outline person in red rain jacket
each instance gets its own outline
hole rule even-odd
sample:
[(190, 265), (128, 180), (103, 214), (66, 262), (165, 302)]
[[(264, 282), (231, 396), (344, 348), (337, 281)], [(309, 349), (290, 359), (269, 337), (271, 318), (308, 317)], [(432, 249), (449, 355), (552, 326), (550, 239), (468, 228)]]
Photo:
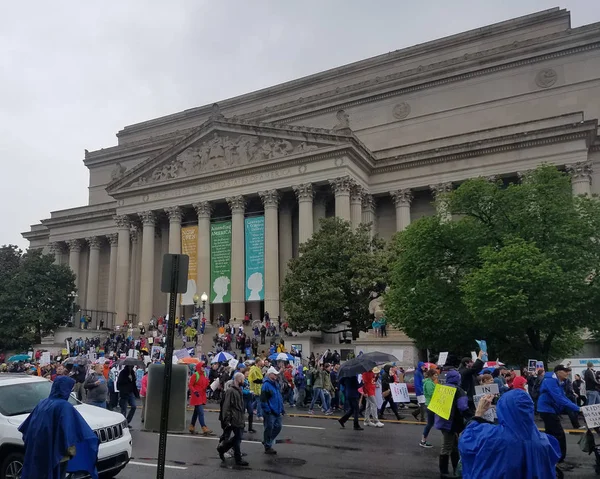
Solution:
[(189, 428), (191, 434), (195, 434), (195, 424), (197, 419), (198, 419), (204, 435), (211, 435), (212, 431), (206, 426), (204, 415), (204, 405), (206, 405), (207, 399), (206, 392), (209, 385), (209, 381), (204, 372), (204, 362), (199, 362), (196, 366), (196, 371), (190, 378), (188, 387), (190, 392), (190, 405), (194, 407), (194, 411)]

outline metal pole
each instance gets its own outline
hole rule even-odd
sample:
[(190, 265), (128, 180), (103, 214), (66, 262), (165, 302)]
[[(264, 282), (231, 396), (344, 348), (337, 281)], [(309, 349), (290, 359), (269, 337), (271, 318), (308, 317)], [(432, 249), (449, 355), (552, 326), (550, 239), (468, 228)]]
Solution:
[(161, 415), (158, 458), (157, 479), (164, 479), (166, 455), (168, 425), (169, 403), (171, 388), (173, 347), (174, 339), (176, 302), (178, 295), (176, 291), (179, 269), (179, 257), (177, 256), (172, 263), (171, 278), (171, 290), (169, 300), (169, 319), (167, 327), (167, 337), (165, 357), (164, 385), (161, 406)]

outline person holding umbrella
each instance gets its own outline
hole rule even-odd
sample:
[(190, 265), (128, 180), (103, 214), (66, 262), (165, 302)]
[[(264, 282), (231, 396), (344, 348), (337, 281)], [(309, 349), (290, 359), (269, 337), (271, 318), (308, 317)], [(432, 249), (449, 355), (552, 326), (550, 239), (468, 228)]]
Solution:
[(338, 420), (342, 428), (345, 428), (345, 424), (353, 414), (354, 430), (359, 431), (365, 430), (359, 425), (359, 400), (360, 394), (358, 390), (359, 388), (359, 384), (357, 376), (350, 376), (348, 377), (344, 377), (340, 379), (340, 383), (344, 386), (345, 397), (349, 404), (349, 408), (345, 415)]

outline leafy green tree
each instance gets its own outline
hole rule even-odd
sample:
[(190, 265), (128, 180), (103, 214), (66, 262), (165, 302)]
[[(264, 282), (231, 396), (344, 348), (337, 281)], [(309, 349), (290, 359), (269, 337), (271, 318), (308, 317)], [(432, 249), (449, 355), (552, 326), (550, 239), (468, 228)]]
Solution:
[(569, 178), (552, 166), (543, 166), (525, 176), (521, 184), (490, 183), (482, 179), (468, 180), (444, 199), (455, 220), (445, 223), (437, 217), (421, 218), (394, 239), (390, 289), (385, 301), (388, 318), (400, 327), (422, 347), (465, 354), (474, 348), (474, 339), (487, 339), (493, 358), (496, 354), (506, 361), (523, 362), (531, 357), (545, 361), (565, 357), (581, 347), (584, 329), (597, 330), (599, 322), (596, 311), (600, 300), (600, 243), (596, 237), (600, 228), (600, 204), (596, 198), (573, 197)]
[(69, 293), (75, 289), (75, 276), (68, 267), (55, 265), (52, 256), (44, 255), (38, 250), (30, 250), (24, 254), (14, 245), (0, 247), (0, 332), (0, 350), (23, 350), (30, 347), (59, 326), (64, 324), (70, 313), (71, 304)]
[(291, 327), (296, 331), (317, 330), (327, 331), (343, 322), (349, 322), (353, 338), (357, 338), (361, 330), (367, 330), (371, 322), (368, 306), (372, 292), (382, 292), (385, 282), (386, 268), (385, 243), (379, 239), (370, 237), (368, 225), (362, 225), (353, 231), (350, 223), (337, 218), (322, 219), (320, 229), (305, 243), (300, 246), (299, 257), (292, 259), (281, 291), (283, 304)]

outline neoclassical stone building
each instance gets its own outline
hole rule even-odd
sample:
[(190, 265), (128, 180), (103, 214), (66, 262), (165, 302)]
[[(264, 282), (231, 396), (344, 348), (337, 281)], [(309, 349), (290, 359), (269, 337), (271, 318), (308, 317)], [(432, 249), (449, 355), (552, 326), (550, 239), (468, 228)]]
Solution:
[(70, 265), (77, 275), (78, 303), (86, 310), (112, 313), (119, 324), (131, 314), (144, 321), (166, 312), (167, 299), (159, 285), (162, 254), (188, 252), (193, 256), (190, 278), (191, 291), (182, 302), (188, 316), (193, 293), (210, 293), (208, 314), (242, 318), (245, 312), (283, 314), (278, 293), (290, 258), (297, 255), (298, 248), (319, 226), (318, 219), (335, 215), (353, 223), (371, 222), (373, 233), (388, 238), (421, 216), (435, 214), (434, 198), (470, 177), (483, 176), (518, 182), (518, 173), (546, 162), (571, 171), (575, 194), (600, 193), (600, 142), (597, 138), (600, 109), (600, 23), (571, 29), (569, 11), (552, 9), (364, 60), (248, 94), (126, 127), (117, 134), (118, 145), (85, 154), (84, 162), (90, 173), (88, 205), (57, 211), (23, 234), (33, 247), (55, 253), (57, 262)]

